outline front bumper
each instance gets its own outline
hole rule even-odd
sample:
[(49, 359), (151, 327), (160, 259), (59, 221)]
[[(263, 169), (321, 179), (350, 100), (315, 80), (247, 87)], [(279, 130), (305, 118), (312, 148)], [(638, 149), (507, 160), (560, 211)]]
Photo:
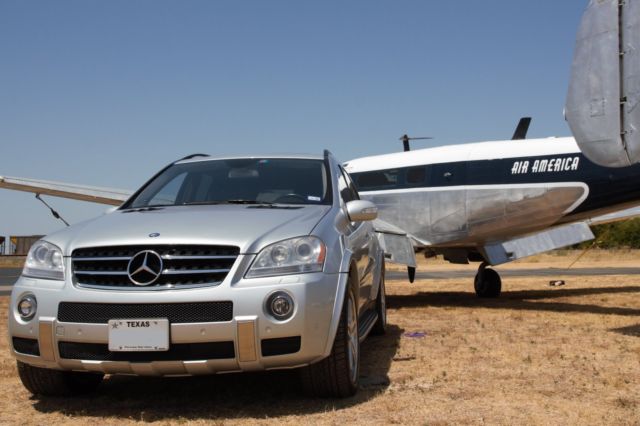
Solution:
[[(215, 287), (160, 291), (136, 291), (98, 290), (75, 287), (68, 278), (66, 282), (34, 279), (21, 277), (13, 288), (9, 316), (9, 337), (12, 353), (19, 361), (42, 368), (100, 372), (108, 374), (126, 374), (162, 376), (211, 374), (220, 372), (249, 371), (300, 367), (317, 361), (329, 355), (332, 346), (347, 278), (346, 274), (313, 273), (270, 278), (227, 280)], [(170, 347), (168, 352), (108, 352), (109, 329), (106, 323), (62, 321), (59, 314), (60, 303), (161, 305), (166, 304), (198, 304), (228, 300), (234, 304), (229, 321), (170, 323)], [(285, 321), (277, 321), (265, 312), (265, 299), (275, 291), (284, 291), (290, 294), (296, 303), (293, 316)], [(22, 321), (16, 310), (16, 303), (26, 294), (35, 295), (38, 305), (36, 316), (30, 321)]]

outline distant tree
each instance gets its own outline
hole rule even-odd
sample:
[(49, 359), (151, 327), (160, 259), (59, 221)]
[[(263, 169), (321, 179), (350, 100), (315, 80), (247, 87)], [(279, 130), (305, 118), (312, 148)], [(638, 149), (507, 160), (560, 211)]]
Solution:
[[(621, 248), (640, 249), (640, 218), (635, 218), (624, 221), (599, 225), (593, 226), (592, 229), (596, 238), (596, 247), (608, 249), (617, 249)], [(575, 248), (585, 248), (592, 245), (594, 241), (589, 241), (575, 246)]]

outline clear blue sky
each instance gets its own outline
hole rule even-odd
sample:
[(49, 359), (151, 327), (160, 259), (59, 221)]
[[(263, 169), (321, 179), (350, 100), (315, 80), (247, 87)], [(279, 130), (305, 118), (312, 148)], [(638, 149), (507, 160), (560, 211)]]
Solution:
[[(530, 137), (570, 135), (562, 115), (576, 31), (587, 0), (329, 1), (47, 1), (0, 0), (0, 175), (30, 177), (110, 187), (134, 189), (168, 162), (196, 151), (214, 154), (294, 152), (318, 153), (326, 147), (344, 161), (360, 156), (400, 150), (399, 136), (404, 133), (437, 137), (435, 143), (445, 144), (509, 138), (520, 116), (534, 116)], [(0, 235), (44, 234), (62, 227), (30, 194), (0, 190)], [(51, 198), (47, 199), (72, 223), (100, 214), (105, 206)]]

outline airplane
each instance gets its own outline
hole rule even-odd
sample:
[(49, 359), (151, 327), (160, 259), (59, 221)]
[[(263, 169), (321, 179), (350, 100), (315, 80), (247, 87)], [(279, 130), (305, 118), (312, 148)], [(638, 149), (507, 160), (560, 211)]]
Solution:
[(443, 146), (356, 159), (344, 164), (362, 197), (378, 205), (380, 220), (402, 227), (412, 239), (415, 247), (429, 255), (441, 255), (451, 263), (465, 264), (472, 262), (480, 262), (474, 283), (475, 291), (479, 297), (496, 297), (501, 293), (500, 275), (491, 267), (535, 254), (593, 239), (590, 225), (603, 222), (602, 216), (640, 204), (640, 164), (616, 169), (600, 166), (588, 159), (580, 150), (574, 138), (562, 138), (494, 141)]
[[(379, 208), (379, 220), (376, 224), (388, 261), (407, 265), (410, 282), (415, 276), (415, 251), (443, 255), (446, 260), (456, 263), (480, 262), (473, 286), (478, 297), (499, 297), (501, 290), (501, 279), (494, 266), (542, 252), (593, 239), (590, 225), (637, 215), (638, 211), (627, 209), (640, 205), (640, 90), (640, 30), (640, 0), (591, 0), (583, 16), (578, 33), (565, 112), (565, 116), (575, 138), (525, 139), (530, 119), (521, 120), (511, 140), (452, 145), (410, 151), (408, 135), (403, 136), (404, 152), (359, 158), (345, 163), (345, 168), (352, 177), (362, 197), (373, 201)], [(131, 191), (100, 188), (21, 178), (0, 177), (0, 188), (24, 191), (118, 206), (129, 198)]]

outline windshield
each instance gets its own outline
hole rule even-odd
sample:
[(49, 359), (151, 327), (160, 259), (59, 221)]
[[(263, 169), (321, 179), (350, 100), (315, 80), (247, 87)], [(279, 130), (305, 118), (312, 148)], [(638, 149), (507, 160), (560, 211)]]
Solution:
[(151, 181), (122, 208), (205, 204), (330, 204), (331, 200), (326, 170), (323, 160), (256, 158), (241, 159), (209, 160), (171, 165)]

